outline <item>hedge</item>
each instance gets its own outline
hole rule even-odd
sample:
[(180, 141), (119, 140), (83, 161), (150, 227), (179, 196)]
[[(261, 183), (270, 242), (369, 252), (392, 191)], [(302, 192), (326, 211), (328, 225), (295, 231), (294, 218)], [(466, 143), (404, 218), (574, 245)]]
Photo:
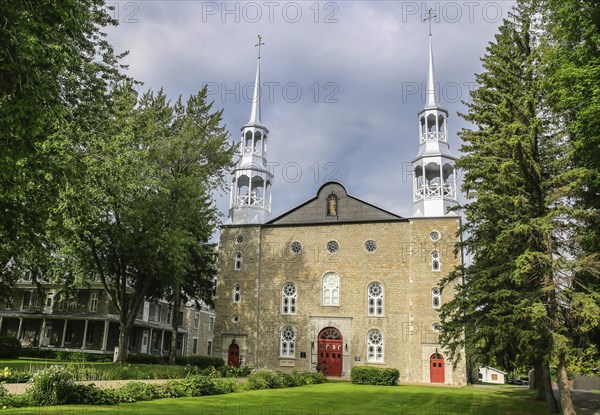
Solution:
[(176, 365), (187, 365), (196, 366), (200, 369), (203, 369), (211, 367), (218, 369), (224, 366), (224, 361), (222, 358), (218, 357), (192, 355), (190, 356), (176, 356)]
[(360, 366), (352, 368), (351, 372), (351, 382), (357, 384), (380, 385), (395, 386), (399, 378), (399, 370), (392, 368), (381, 368), (366, 366)]
[(20, 342), (17, 338), (13, 337), (0, 337), (0, 358), (9, 359), (15, 359), (20, 356), (22, 347)]

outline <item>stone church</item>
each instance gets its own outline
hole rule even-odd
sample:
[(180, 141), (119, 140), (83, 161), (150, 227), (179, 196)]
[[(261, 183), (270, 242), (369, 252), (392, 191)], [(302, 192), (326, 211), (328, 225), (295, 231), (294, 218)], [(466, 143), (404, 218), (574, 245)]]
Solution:
[(241, 128), (240, 158), (234, 169), (231, 187), (229, 217), (221, 229), (216, 304), (214, 349), (228, 364), (270, 368), (274, 370), (324, 371), (330, 376), (349, 377), (352, 367), (365, 365), (398, 368), (401, 381), (463, 385), (467, 382), (464, 361), (455, 369), (439, 343), (438, 308), (455, 294), (450, 286), (441, 293), (437, 282), (462, 262), (462, 254), (454, 251), (461, 219), (447, 208), (457, 205), (454, 159), (448, 147), (447, 111), (439, 106), (435, 94), (434, 69), (430, 32), (426, 106), (418, 114), (418, 152), (413, 162), (413, 217), (405, 218), (354, 196), (339, 182), (326, 182), (305, 202), (274, 218), (270, 218), (273, 175), (267, 168), (267, 147), (269, 131), (260, 118), (260, 52), (258, 59), (253, 102), (249, 122)]

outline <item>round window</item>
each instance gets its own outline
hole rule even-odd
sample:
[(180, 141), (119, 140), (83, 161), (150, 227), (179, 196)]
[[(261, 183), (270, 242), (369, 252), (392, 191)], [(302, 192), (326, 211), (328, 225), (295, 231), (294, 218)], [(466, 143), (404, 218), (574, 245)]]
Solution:
[(236, 243), (239, 244), (243, 243), (244, 239), (242, 235), (237, 235), (235, 239)]
[(291, 252), (295, 254), (299, 254), (301, 252), (302, 248), (301, 242), (295, 241), (290, 244), (290, 248)]
[(231, 320), (232, 320), (233, 323), (239, 323), (240, 319), (238, 315), (234, 315)]
[(338, 251), (339, 250), (339, 246), (338, 242), (331, 240), (333, 241), (329, 241), (326, 246), (327, 250), (331, 253), (334, 253)]
[(440, 235), (438, 231), (432, 231), (430, 234), (430, 239), (433, 241), (438, 241), (440, 237)]
[(373, 240), (368, 240), (364, 243), (364, 247), (366, 251), (370, 253), (374, 252), (377, 248), (376, 242)]

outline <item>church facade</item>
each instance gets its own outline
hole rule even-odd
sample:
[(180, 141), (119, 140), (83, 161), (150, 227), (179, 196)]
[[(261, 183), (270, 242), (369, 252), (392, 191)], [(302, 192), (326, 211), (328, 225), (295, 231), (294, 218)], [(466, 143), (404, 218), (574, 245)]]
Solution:
[[(233, 172), (229, 217), (221, 229), (217, 286), (214, 349), (229, 364), (236, 366), (266, 367), (275, 370), (323, 371), (330, 376), (349, 377), (352, 367), (365, 365), (398, 368), (401, 382), (466, 384), (466, 369), (462, 361), (455, 369), (439, 343), (439, 307), (455, 295), (452, 287), (439, 290), (438, 281), (463, 262), (461, 253), (454, 250), (461, 219), (447, 208), (457, 205), (454, 161), (447, 144), (447, 111), (437, 105), (435, 97), (431, 35), (426, 107), (419, 113), (419, 151), (413, 162), (413, 217), (404, 218), (351, 195), (342, 183), (326, 182), (304, 203), (275, 218), (270, 218), (272, 174), (266, 169), (268, 130), (260, 120), (260, 99), (257, 86), (249, 122), (242, 129), (239, 160)], [(256, 75), (256, 85), (260, 85), (260, 55)]]

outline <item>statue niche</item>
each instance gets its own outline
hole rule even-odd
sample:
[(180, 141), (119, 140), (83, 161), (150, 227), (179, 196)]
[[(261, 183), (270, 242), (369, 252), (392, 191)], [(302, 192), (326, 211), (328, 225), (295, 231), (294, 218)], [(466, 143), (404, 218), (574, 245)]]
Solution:
[(326, 208), (327, 216), (337, 216), (337, 206), (338, 200), (336, 195), (332, 193), (333, 194), (328, 195)]

